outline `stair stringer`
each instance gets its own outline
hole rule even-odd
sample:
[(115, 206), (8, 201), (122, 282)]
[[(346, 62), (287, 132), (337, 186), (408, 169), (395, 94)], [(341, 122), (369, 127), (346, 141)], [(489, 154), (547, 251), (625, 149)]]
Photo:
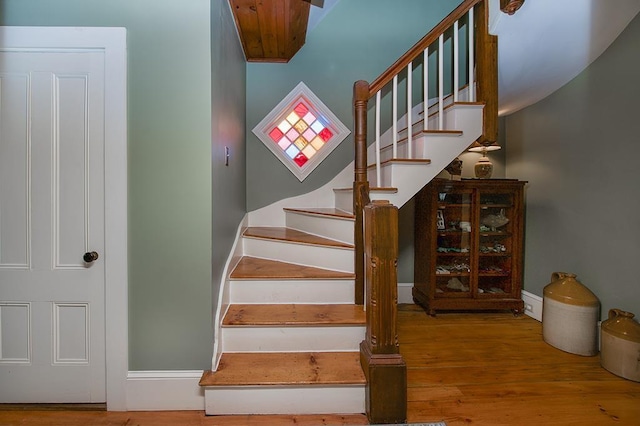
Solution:
[(223, 350), (222, 339), (222, 321), (226, 313), (231, 302), (231, 298), (230, 273), (243, 255), (242, 236), (243, 231), (248, 225), (248, 215), (245, 215), (237, 228), (235, 239), (233, 245), (222, 272), (221, 284), (218, 290), (218, 297), (216, 310), (213, 319), (214, 339), (213, 344), (212, 371), (217, 371)]
[[(483, 107), (479, 105), (456, 105), (449, 119), (453, 128), (462, 131), (461, 135), (450, 136), (425, 134), (414, 135), (414, 152), (421, 154), (419, 158), (424, 158), (428, 155), (431, 164), (416, 164), (409, 162), (387, 163), (382, 174), (382, 182), (377, 186), (397, 188), (397, 192), (380, 194), (373, 191), (369, 194), (372, 200), (381, 199), (387, 200), (398, 207), (402, 206), (409, 200), (423, 187), (435, 177), (459, 155), (481, 136)], [(369, 168), (368, 177), (370, 182), (375, 181), (375, 168)]]

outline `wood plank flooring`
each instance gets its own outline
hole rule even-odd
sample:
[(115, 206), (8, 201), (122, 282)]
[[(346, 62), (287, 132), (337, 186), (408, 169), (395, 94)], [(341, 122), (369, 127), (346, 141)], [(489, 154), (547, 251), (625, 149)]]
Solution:
[(541, 323), (525, 316), (515, 317), (506, 313), (438, 314), (435, 318), (424, 315), (416, 305), (405, 305), (400, 308), (398, 326), (400, 348), (408, 367), (408, 422), (429, 422), (444, 421), (449, 425), (574, 425), (640, 425), (640, 384), (619, 378), (601, 367), (598, 356), (584, 357), (563, 352), (543, 342)]
[[(448, 426), (465, 425), (496, 426), (540, 426), (595, 425), (640, 426), (640, 384), (617, 377), (600, 366), (598, 357), (584, 357), (563, 352), (543, 342), (541, 323), (525, 316), (515, 317), (509, 313), (441, 313), (431, 318), (415, 305), (401, 305), (398, 314), (398, 328), (400, 347), (408, 368), (408, 423), (445, 421)], [(175, 412), (116, 412), (42, 411), (30, 410), (0, 411), (0, 425), (128, 425), (218, 425), (222, 426), (239, 425), (349, 425), (368, 424), (362, 415), (279, 416), (205, 416), (202, 411)]]

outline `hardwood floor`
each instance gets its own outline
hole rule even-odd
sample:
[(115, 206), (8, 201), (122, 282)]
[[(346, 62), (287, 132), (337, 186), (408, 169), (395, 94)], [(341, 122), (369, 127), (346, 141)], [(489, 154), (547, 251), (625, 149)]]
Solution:
[(563, 352), (542, 341), (542, 324), (526, 316), (515, 317), (506, 313), (439, 314), (435, 317), (424, 316), (415, 305), (405, 305), (400, 308), (398, 329), (401, 349), (408, 367), (408, 422), (446, 421), (447, 425), (589, 425), (640, 425), (640, 384), (617, 377), (600, 366), (598, 357), (584, 357)]
[[(490, 426), (507, 425), (526, 426), (581, 425), (640, 425), (640, 384), (617, 377), (600, 366), (598, 357), (584, 357), (563, 352), (543, 342), (541, 324), (527, 316), (515, 317), (509, 313), (442, 313), (430, 318), (416, 305), (401, 305), (398, 314), (398, 330), (401, 350), (408, 367), (408, 423), (445, 421), (448, 426), (469, 424)], [(128, 425), (221, 425), (349, 425), (368, 424), (364, 416), (229, 416), (207, 417), (201, 411), (163, 412), (45, 411), (17, 409), (0, 411), (0, 425)]]

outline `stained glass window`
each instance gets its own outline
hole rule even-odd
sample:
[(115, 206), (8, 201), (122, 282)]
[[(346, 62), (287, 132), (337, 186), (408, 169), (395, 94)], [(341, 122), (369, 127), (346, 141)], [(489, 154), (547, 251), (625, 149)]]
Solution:
[(252, 130), (261, 140), (288, 168), (301, 182), (350, 132), (327, 107), (302, 82), (282, 101)]

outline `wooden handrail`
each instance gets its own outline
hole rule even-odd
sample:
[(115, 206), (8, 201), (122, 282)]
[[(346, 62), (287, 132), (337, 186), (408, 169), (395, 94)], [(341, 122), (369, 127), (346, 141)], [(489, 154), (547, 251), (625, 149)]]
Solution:
[(371, 98), (373, 96), (387, 84), (411, 62), (421, 54), (423, 53), (424, 49), (437, 40), (439, 36), (452, 26), (454, 22), (460, 19), (473, 7), (484, 0), (465, 0), (453, 11), (411, 48), (369, 85), (369, 93)]

